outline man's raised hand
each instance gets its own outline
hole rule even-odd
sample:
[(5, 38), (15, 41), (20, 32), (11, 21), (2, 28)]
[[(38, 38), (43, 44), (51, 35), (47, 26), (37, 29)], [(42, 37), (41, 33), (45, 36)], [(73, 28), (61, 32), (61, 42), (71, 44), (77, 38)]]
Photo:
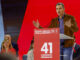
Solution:
[(37, 22), (35, 21), (33, 21), (33, 25), (37, 28), (39, 28), (40, 25), (38, 20), (37, 18)]

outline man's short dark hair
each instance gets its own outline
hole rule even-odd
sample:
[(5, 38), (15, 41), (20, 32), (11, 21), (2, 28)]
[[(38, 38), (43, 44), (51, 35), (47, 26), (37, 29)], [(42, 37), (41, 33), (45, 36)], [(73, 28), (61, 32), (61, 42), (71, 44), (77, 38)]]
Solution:
[(64, 8), (64, 4), (62, 3), (57, 3), (56, 6), (58, 5), (62, 5), (63, 9)]

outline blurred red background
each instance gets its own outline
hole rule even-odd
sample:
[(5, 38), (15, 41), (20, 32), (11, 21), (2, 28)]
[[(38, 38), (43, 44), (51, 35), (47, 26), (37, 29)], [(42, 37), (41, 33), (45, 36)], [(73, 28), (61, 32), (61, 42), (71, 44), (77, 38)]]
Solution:
[[(66, 13), (71, 15), (75, 17), (78, 27), (80, 28), (80, 26), (79, 22), (80, 24), (80, 16), (79, 18), (80, 12), (80, 8), (78, 7), (80, 7), (79, 3), (80, 5), (80, 0), (28, 0), (28, 3), (24, 17), (23, 22), (20, 33), (18, 40), (19, 50), (19, 54), (23, 54), (22, 55), (27, 53), (29, 49), (31, 40), (32, 40), (34, 32), (34, 28), (35, 28), (33, 25), (32, 21), (35, 20), (36, 21), (38, 19), (40, 23), (41, 26), (46, 27), (48, 26), (52, 18), (53, 18), (57, 17), (56, 10), (56, 4), (59, 2), (63, 3), (65, 7), (65, 11)], [(80, 38), (79, 33), (80, 35), (80, 29), (79, 30), (79, 31), (75, 33), (76, 39), (76, 43), (79, 44), (80, 44)]]

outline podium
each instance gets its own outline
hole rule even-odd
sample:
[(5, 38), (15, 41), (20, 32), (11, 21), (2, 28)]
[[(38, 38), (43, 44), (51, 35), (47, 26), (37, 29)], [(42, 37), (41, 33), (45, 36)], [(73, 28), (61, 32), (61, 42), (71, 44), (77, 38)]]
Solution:
[(60, 39), (65, 39), (63, 40), (68, 39), (73, 39), (75, 38), (62, 34), (60, 34)]
[(60, 39), (65, 39), (63, 40), (68, 39), (75, 39), (71, 37), (63, 34), (60, 34), (59, 29), (60, 28), (44, 28), (42, 29), (35, 29), (34, 32), (34, 60), (60, 60)]

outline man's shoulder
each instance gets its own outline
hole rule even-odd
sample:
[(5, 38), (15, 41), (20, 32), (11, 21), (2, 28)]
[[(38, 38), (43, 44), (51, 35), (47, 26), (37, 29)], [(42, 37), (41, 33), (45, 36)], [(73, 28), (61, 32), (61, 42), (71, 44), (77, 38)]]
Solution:
[(58, 17), (54, 18), (53, 17), (52, 21), (58, 20)]
[(65, 17), (70, 18), (74, 18), (74, 16), (67, 14), (65, 14)]
[[(64, 17), (67, 18), (73, 18), (75, 17), (69, 14), (65, 14)], [(51, 20), (53, 21), (57, 21), (58, 19), (58, 17), (56, 17)]]

